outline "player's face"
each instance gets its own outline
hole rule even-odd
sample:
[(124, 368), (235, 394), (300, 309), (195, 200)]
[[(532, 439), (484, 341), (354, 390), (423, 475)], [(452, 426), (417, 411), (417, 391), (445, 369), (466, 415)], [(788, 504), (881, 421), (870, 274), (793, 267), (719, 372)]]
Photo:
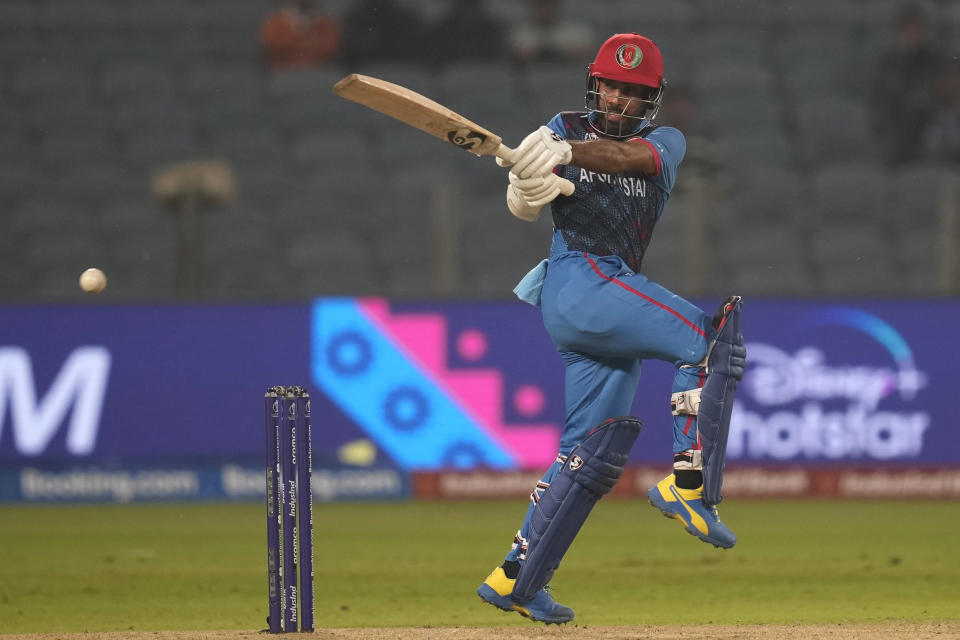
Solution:
[(642, 118), (648, 107), (646, 100), (650, 96), (651, 89), (645, 86), (618, 81), (598, 78), (598, 91), (600, 95), (600, 103), (606, 113), (607, 123), (619, 125), (626, 117), (630, 117), (632, 122), (636, 118)]

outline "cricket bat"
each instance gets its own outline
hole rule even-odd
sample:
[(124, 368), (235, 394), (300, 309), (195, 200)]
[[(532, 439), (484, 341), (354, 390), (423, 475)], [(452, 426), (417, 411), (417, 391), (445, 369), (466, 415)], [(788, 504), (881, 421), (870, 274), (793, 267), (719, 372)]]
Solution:
[[(360, 74), (350, 74), (337, 82), (333, 88), (334, 92), (342, 97), (359, 103), (477, 155), (492, 155), (508, 161), (512, 158), (514, 150), (504, 145), (501, 137), (442, 105), (414, 91), (384, 80)], [(571, 195), (574, 190), (573, 182), (561, 178), (561, 194)]]

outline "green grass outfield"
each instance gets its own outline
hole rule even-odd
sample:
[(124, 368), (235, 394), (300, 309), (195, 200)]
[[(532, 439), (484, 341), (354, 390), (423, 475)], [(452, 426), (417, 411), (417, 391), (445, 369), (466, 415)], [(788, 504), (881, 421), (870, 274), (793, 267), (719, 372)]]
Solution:
[[(720, 513), (741, 540), (735, 549), (723, 552), (698, 541), (644, 503), (608, 499), (598, 505), (552, 582), (557, 600), (574, 608), (580, 625), (653, 625), (957, 620), (960, 614), (960, 502), (729, 501)], [(136, 506), (0, 506), (0, 633), (263, 628), (266, 613), (265, 518), (262, 504), (175, 504)], [(476, 587), (503, 556), (526, 508), (524, 502), (316, 504), (317, 627), (473, 626), (530, 625), (529, 621), (482, 604), (475, 594)]]

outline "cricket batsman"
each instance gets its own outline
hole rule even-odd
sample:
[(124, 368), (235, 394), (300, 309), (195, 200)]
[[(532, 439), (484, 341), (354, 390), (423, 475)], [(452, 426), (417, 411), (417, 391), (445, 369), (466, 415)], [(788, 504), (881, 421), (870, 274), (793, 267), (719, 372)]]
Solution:
[[(545, 328), (558, 349), (565, 367), (565, 419), (557, 458), (535, 487), (523, 522), (504, 561), (481, 583), (477, 594), (489, 604), (546, 623), (566, 623), (574, 618), (573, 610), (556, 602), (544, 589), (597, 500), (611, 490), (621, 474), (642, 424), (628, 415), (638, 387), (643, 359), (671, 361), (676, 367), (670, 404), (673, 420), (673, 472), (648, 491), (650, 503), (702, 541), (727, 549), (735, 545), (736, 537), (717, 515), (734, 392), (744, 370), (746, 354), (740, 329), (741, 298), (728, 297), (713, 317), (641, 274), (643, 256), (674, 185), (686, 145), (684, 135), (674, 127), (654, 125), (665, 90), (662, 55), (652, 40), (634, 33), (613, 35), (603, 44), (587, 70), (586, 110), (560, 113), (524, 139), (510, 160), (497, 161), (510, 168), (506, 198), (508, 210), (520, 220), (535, 221), (546, 204), (551, 203), (554, 230), (550, 255), (523, 278), (514, 291), (522, 299), (540, 307)], [(559, 178), (571, 180), (577, 186), (571, 196), (560, 195)]]

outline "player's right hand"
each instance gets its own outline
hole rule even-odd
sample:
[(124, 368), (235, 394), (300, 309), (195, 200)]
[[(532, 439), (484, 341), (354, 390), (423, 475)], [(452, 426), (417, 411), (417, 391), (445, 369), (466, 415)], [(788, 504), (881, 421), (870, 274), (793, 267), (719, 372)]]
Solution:
[(533, 207), (542, 207), (556, 198), (561, 192), (562, 179), (551, 172), (544, 176), (538, 176), (527, 178), (519, 177), (511, 171), (509, 177), (510, 185), (527, 204)]
[[(513, 154), (511, 173), (521, 178), (543, 177), (552, 174), (553, 168), (560, 164), (569, 164), (572, 158), (572, 150), (570, 144), (546, 126), (541, 126), (522, 141)], [(507, 166), (505, 162), (500, 165)]]
[(508, 185), (506, 192), (506, 201), (508, 209), (512, 215), (521, 220), (528, 222), (536, 221), (539, 217), (542, 207), (529, 205), (518, 191), (512, 185)]

